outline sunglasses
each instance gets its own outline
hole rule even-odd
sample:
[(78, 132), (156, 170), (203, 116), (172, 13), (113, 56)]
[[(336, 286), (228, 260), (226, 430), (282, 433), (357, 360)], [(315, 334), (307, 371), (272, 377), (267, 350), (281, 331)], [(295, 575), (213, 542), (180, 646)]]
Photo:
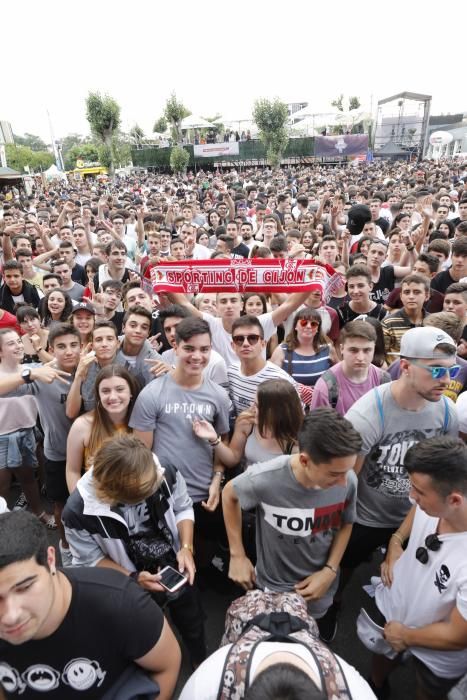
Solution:
[(234, 344), (241, 347), (244, 343), (246, 339), (249, 345), (256, 345), (260, 339), (260, 335), (254, 334), (249, 334), (247, 335), (240, 335), (232, 336), (232, 340)]
[(441, 548), (442, 542), (438, 538), (437, 534), (431, 534), (426, 537), (425, 542), (425, 546), (418, 547), (416, 551), (415, 556), (418, 561), (424, 565), (428, 563), (429, 557), (429, 551), (437, 551)]
[(306, 319), (299, 319), (298, 324), (303, 328), (307, 327), (308, 325), (312, 328), (315, 328), (320, 326), (319, 321)]
[(428, 366), (414, 360), (410, 360), (411, 364), (425, 369), (430, 372), (433, 380), (443, 379), (448, 373), (450, 379), (455, 379), (458, 375), (460, 371), (461, 367), (460, 365), (453, 365), (448, 368), (440, 366)]

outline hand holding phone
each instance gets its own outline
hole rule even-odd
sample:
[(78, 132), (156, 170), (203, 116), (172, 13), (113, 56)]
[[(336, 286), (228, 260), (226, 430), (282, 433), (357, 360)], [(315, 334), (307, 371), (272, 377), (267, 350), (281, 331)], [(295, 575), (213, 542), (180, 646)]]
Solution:
[(182, 574), (171, 566), (165, 566), (158, 574), (160, 584), (166, 591), (170, 592), (174, 592), (180, 589), (184, 585), (188, 582), (188, 577)]

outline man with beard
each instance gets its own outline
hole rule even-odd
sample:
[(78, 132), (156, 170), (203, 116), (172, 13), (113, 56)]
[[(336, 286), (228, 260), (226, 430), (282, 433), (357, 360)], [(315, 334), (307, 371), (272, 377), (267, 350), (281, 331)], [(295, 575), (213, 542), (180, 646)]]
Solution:
[(377, 547), (388, 545), (388, 541), (410, 509), (409, 495), (410, 483), (404, 464), (405, 454), (410, 446), (422, 440), (442, 434), (458, 435), (458, 423), (454, 403), (442, 394), (461, 368), (455, 364), (456, 344), (447, 333), (435, 327), (418, 327), (407, 330), (401, 340), (400, 353), (401, 374), (399, 379), (375, 388), (359, 399), (347, 413), (346, 417), (363, 438), (362, 454), (357, 460), (355, 470), (358, 475), (357, 516), (352, 534), (342, 562), (343, 569), (352, 569), (369, 558)]

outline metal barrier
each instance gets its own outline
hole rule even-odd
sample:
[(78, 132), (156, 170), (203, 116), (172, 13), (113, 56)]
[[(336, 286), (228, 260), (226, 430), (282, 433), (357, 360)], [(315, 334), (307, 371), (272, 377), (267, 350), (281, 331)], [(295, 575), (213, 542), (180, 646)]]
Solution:
[[(231, 167), (259, 165), (263, 166), (267, 164), (266, 148), (260, 140), (239, 141), (239, 156), (230, 155), (225, 157), (195, 157), (193, 151), (193, 145), (184, 145), (183, 147), (189, 154), (188, 168), (197, 168), (205, 166)], [(144, 147), (132, 149), (132, 159), (134, 166), (162, 169), (170, 168), (170, 156), (171, 148)], [(289, 139), (282, 161), (283, 164), (305, 162), (314, 156), (314, 138), (310, 137)]]

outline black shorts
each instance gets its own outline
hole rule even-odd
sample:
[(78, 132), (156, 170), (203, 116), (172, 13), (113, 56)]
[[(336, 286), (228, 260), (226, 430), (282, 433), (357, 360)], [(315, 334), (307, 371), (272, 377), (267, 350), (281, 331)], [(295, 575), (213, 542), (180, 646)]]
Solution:
[(363, 562), (370, 560), (373, 553), (379, 546), (387, 546), (390, 538), (397, 528), (381, 528), (365, 526), (358, 523), (354, 523), (351, 536), (343, 557), (341, 563), (341, 568), (353, 569)]
[(45, 458), (44, 462), (46, 479), (46, 486), (47, 496), (51, 501), (65, 504), (69, 496), (69, 493), (66, 482), (66, 461), (55, 461)]
[(449, 691), (456, 685), (460, 678), (443, 678), (436, 675), (421, 661), (417, 657), (412, 656), (415, 669), (416, 680), (417, 688), (421, 690), (424, 698), (432, 700), (437, 700), (446, 698)]

